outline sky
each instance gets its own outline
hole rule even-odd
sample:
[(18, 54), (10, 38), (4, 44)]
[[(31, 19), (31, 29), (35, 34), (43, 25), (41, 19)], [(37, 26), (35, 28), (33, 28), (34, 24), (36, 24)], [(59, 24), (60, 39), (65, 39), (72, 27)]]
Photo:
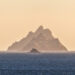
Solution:
[(63, 44), (69, 49), (67, 50), (73, 51), (71, 50), (75, 51), (75, 0), (0, 0), (0, 50), (2, 51), (7, 49), (13, 42), (18, 41), (24, 37), (29, 33), (27, 32), (34, 31), (41, 25), (42, 25), (46, 28), (49, 28), (53, 33), (54, 37), (58, 38), (61, 42)]

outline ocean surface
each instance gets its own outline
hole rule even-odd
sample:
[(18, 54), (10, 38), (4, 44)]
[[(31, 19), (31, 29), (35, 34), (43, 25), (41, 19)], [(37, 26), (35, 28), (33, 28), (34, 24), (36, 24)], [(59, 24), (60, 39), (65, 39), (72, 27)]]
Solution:
[(0, 53), (0, 75), (75, 75), (75, 53)]

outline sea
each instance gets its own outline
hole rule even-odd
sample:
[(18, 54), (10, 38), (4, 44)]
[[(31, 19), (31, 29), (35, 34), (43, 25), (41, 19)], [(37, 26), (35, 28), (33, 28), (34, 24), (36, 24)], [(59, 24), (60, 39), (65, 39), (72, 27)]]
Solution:
[(75, 52), (71, 52), (57, 53), (15, 53), (1, 52), (0, 55), (0, 75), (75, 75)]

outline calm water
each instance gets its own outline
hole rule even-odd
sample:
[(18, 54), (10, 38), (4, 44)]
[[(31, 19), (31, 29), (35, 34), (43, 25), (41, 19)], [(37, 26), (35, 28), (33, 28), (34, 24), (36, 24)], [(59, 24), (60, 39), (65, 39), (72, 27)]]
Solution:
[(25, 53), (0, 53), (0, 75), (75, 75), (75, 53), (49, 53), (37, 54), (33, 54), (27, 53), (29, 54)]

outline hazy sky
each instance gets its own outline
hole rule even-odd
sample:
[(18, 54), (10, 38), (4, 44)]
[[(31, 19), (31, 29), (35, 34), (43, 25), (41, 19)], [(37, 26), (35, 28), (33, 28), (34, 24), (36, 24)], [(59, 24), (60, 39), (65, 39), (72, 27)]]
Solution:
[(44, 25), (45, 29), (46, 27), (49, 28), (51, 30), (52, 30), (54, 36), (59, 38), (60, 41), (70, 50), (75, 50), (75, 0), (0, 0), (0, 50), (4, 50), (8, 48), (8, 46), (12, 44), (14, 41), (19, 40), (27, 35), (28, 32), (32, 30), (33, 31), (35, 31), (40, 25)]

